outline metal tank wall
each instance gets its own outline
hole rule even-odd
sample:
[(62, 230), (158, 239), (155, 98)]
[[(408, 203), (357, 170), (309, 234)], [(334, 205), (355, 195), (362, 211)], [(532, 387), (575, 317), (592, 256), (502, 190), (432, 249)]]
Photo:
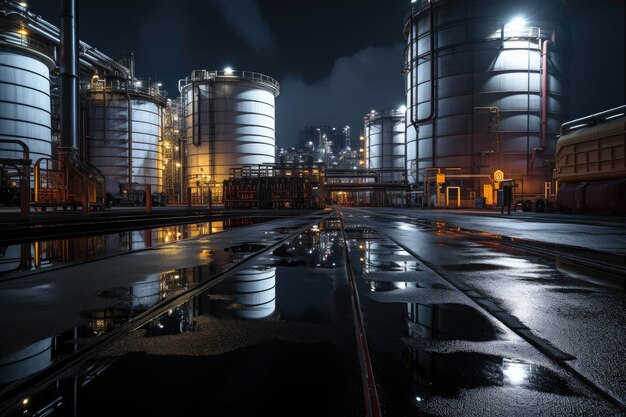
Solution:
[(162, 130), (162, 110), (165, 102), (158, 89), (151, 85), (139, 85), (120, 82), (107, 83), (96, 81), (89, 85), (86, 95), (86, 104), (88, 108), (87, 144), (89, 162), (101, 170), (105, 176), (107, 192), (116, 195), (120, 195), (125, 184), (132, 183), (138, 190), (148, 184), (152, 186), (152, 192), (160, 192), (162, 184), (161, 148)]
[[(405, 66), (407, 110), (407, 168), (412, 179), (422, 183), (428, 168), (461, 168), (458, 177), (472, 175), (473, 179), (462, 178), (463, 191), (473, 190), (480, 192), (480, 183), (497, 169), (502, 170), (507, 178), (516, 179), (519, 186), (515, 193), (543, 194), (544, 181), (551, 180), (556, 139), (561, 123), (567, 119), (567, 93), (570, 34), (566, 25), (564, 1), (558, 0), (510, 0), (506, 1), (416, 0), (405, 21), (404, 31), (407, 41)], [(542, 48), (546, 40), (548, 49), (545, 143), (542, 144)], [(514, 21), (515, 17), (524, 17), (524, 21)]]
[[(19, 29), (22, 33), (12, 32), (10, 27), (2, 27), (0, 34), (0, 98), (0, 138), (21, 140), (28, 146), (30, 153), (30, 159), (34, 162), (41, 157), (50, 158), (52, 153), (51, 132), (50, 70), (54, 68), (55, 64), (51, 57), (53, 53), (52, 47), (48, 47), (31, 39), (25, 29)], [(22, 148), (12, 144), (0, 143), (0, 155), (4, 158), (19, 159), (23, 157)], [(7, 26), (12, 22), (2, 22)]]
[[(367, 169), (374, 170), (405, 170), (405, 110), (387, 109), (382, 111), (372, 111), (364, 116), (364, 128), (366, 143), (366, 154), (365, 165)], [(383, 180), (400, 180), (402, 176), (397, 173), (388, 172), (383, 175)]]
[(212, 184), (213, 193), (221, 193), (223, 181), (229, 178), (229, 169), (246, 165), (255, 165), (275, 162), (275, 99), (279, 93), (279, 83), (272, 78), (258, 73), (243, 71), (201, 71), (193, 71), (192, 77), (181, 81), (181, 93), (186, 111), (187, 181), (190, 187), (204, 187)]

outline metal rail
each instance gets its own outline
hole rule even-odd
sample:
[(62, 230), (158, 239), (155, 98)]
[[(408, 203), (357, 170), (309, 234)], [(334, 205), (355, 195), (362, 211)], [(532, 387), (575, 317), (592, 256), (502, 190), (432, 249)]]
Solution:
[[(479, 291), (466, 285), (461, 281), (449, 275), (436, 265), (422, 258), (414, 250), (398, 241), (383, 229), (379, 232), (410, 255), (429, 268), (441, 278), (473, 300), (481, 309), (515, 333), (559, 366), (568, 372), (575, 378), (601, 397), (624, 412), (626, 411), (626, 403), (582, 374), (566, 361), (576, 358), (561, 351), (546, 340), (534, 334), (531, 329), (523, 325), (516, 317), (501, 309), (495, 311), (491, 308), (477, 302), (478, 298), (487, 298), (482, 296)], [(551, 252), (540, 249), (525, 246), (521, 247), (514, 241), (498, 240), (499, 243), (503, 243), (514, 247), (542, 254), (551, 254)], [(461, 228), (441, 225), (436, 222), (420, 222), (431, 226), (455, 233), (464, 234)], [(487, 237), (472, 234), (476, 239), (493, 240)], [(395, 216), (393, 220), (399, 220)], [(626, 269), (622, 273), (626, 273)]]
[(345, 234), (345, 226), (342, 212), (337, 209), (341, 225), (341, 232), (344, 245), (344, 254), (346, 266), (350, 287), (352, 309), (361, 370), (361, 374), (367, 417), (381, 417), (382, 415), (372, 366), (368, 347), (367, 338), (363, 321), (359, 297), (354, 274), (349, 255), (349, 250)]

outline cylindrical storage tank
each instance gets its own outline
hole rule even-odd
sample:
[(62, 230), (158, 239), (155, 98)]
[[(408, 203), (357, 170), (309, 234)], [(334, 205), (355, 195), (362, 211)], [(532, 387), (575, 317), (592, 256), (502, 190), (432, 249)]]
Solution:
[(162, 131), (161, 127), (164, 98), (149, 86), (119, 82), (107, 83), (93, 80), (86, 94), (86, 105), (88, 109), (87, 137), (88, 161), (102, 171), (105, 176), (107, 192), (119, 196), (128, 187), (138, 190), (144, 190), (146, 185), (151, 185), (152, 192), (160, 192), (162, 184), (162, 172), (161, 149)]
[[(30, 34), (23, 28), (10, 32), (12, 22), (3, 20), (4, 30), (0, 35), (0, 139), (20, 140), (28, 146), (31, 159), (33, 163), (41, 157), (50, 158), (52, 154), (51, 127), (50, 72), (55, 66), (52, 46), (48, 49), (44, 44), (31, 38)], [(21, 146), (0, 142), (0, 157), (10, 159), (23, 159), (23, 154)]]
[(390, 108), (383, 111), (372, 111), (364, 116), (364, 129), (366, 142), (365, 157), (365, 165), (367, 169), (374, 170), (381, 170), (381, 180), (384, 182), (399, 181), (405, 178), (403, 174), (405, 167), (405, 114), (404, 110), (398, 110)]
[(253, 72), (224, 70), (211, 72), (202, 70), (193, 72), (191, 78), (186, 80), (180, 91), (186, 107), (187, 183), (192, 188), (212, 186), (214, 197), (220, 198), (223, 181), (229, 178), (229, 172), (231, 168), (275, 162), (275, 99), (279, 93), (279, 83), (271, 77)]
[(432, 175), (430, 168), (456, 168), (462, 193), (473, 190), (479, 192), (486, 177), (501, 169), (507, 178), (519, 180), (516, 194), (543, 194), (544, 182), (551, 179), (556, 139), (561, 123), (567, 119), (567, 94), (570, 36), (565, 13), (565, 2), (558, 0), (477, 0), (473, 1), (451, 0), (416, 0), (405, 21), (404, 32), (407, 39), (405, 68), (407, 108), (407, 129), (418, 130), (409, 137), (407, 163), (410, 172), (416, 173), (418, 183), (423, 183), (426, 175)]

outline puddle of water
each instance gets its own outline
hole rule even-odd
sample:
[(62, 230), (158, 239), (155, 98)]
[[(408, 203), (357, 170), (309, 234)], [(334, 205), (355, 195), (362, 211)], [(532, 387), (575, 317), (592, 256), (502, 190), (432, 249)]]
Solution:
[(220, 318), (263, 319), (272, 316), (276, 310), (276, 267), (258, 266), (253, 268), (238, 271), (235, 275), (216, 285), (199, 297), (198, 305), (210, 305), (209, 310), (212, 316)]
[(394, 281), (386, 281), (370, 280), (364, 279), (365, 285), (369, 287), (370, 291), (375, 292), (385, 292), (410, 288), (438, 289), (448, 290), (451, 288), (443, 284), (435, 283), (414, 282)]
[(193, 320), (189, 319), (191, 315), (189, 309), (190, 307), (188, 303), (182, 305), (170, 310), (165, 314), (150, 322), (146, 327), (146, 336), (153, 337), (167, 335), (175, 335), (189, 331), (193, 331), (195, 326)]
[[(119, 357), (98, 359), (86, 371), (61, 381), (30, 400), (27, 415), (41, 410), (50, 404), (50, 394), (65, 416), (75, 410), (68, 410), (79, 398), (81, 407), (74, 415), (108, 415), (121, 407), (132, 414), (144, 415), (168, 413), (179, 415), (182, 400), (186, 411), (194, 410), (201, 414), (220, 412), (230, 414), (240, 406), (246, 413), (257, 414), (260, 408), (286, 415), (293, 412), (292, 401), (307, 405), (307, 415), (323, 415), (362, 416), (364, 412), (354, 337), (347, 292), (347, 281), (334, 278), (334, 274), (343, 274), (337, 265), (342, 257), (342, 244), (336, 230), (309, 230), (289, 242), (296, 257), (277, 258), (288, 262), (303, 259), (310, 264), (320, 262), (333, 270), (276, 267), (261, 265), (277, 255), (264, 255), (255, 266), (235, 272), (206, 291), (151, 321), (123, 341), (125, 346), (146, 343), (179, 353), (171, 354), (122, 353)], [(170, 280), (187, 280), (194, 284), (210, 273), (208, 265), (171, 272)], [(120, 305), (129, 306), (128, 297), (139, 290), (118, 287), (103, 291), (101, 295), (119, 299)], [(116, 324), (113, 316), (126, 321), (129, 309), (117, 311), (93, 312), (92, 321), (109, 319), (112, 327)], [(143, 390), (168, 393), (157, 401), (146, 401), (144, 396), (136, 395), (137, 381), (141, 381)], [(75, 350), (77, 340), (83, 340), (72, 335), (54, 342)], [(156, 287), (152, 281), (145, 281), (143, 292), (151, 296)], [(338, 308), (344, 308), (341, 332), (336, 329)], [(268, 326), (277, 326), (280, 337), (266, 335)], [(329, 332), (342, 338), (335, 343), (324, 342)], [(295, 337), (312, 340), (306, 343), (289, 342)], [(175, 283), (164, 285), (162, 279), (159, 288), (170, 288)], [(206, 349), (218, 348), (218, 353), (208, 354)], [(94, 325), (81, 331), (94, 333)], [(250, 250), (250, 243), (238, 247)], [(246, 324), (253, 319), (255, 328)], [(289, 395), (291, 400), (284, 402), (285, 395)]]
[(441, 340), (495, 341), (499, 333), (495, 325), (487, 318), (472, 307), (466, 305), (450, 303), (428, 305), (416, 303), (407, 303), (408, 337)]
[[(61, 385), (77, 386), (76, 399), (80, 407), (74, 415), (91, 417), (118, 415), (121, 407), (127, 415), (220, 415), (229, 416), (269, 414), (282, 416), (294, 415), (294, 407), (305, 405), (307, 410), (299, 415), (314, 416), (342, 415), (348, 417), (365, 415), (360, 393), (360, 383), (344, 353), (329, 344), (311, 344), (275, 341), (253, 346), (246, 346), (215, 356), (150, 355), (143, 353), (130, 353), (107, 365), (109, 369), (85, 385), (83, 376), (65, 382)], [(162, 393), (159, 398), (151, 400), (137, 393), (138, 379), (144, 392)]]
[(412, 351), (407, 349), (403, 355), (410, 374), (416, 383), (411, 388), (411, 399), (420, 398), (415, 405), (434, 397), (456, 398), (462, 390), (483, 387), (495, 386), (504, 387), (517, 387), (547, 393), (570, 396), (577, 396), (564, 379), (552, 371), (544, 367), (512, 358), (505, 358), (498, 356), (479, 353), (460, 352), (443, 354), (420, 351)]
[(307, 265), (307, 261), (305, 260), (294, 260), (278, 259), (273, 261), (272, 262), (272, 263), (267, 266), (269, 266), (292, 267), (290, 268), (297, 267), (303, 267)]
[(217, 233), (230, 229), (269, 221), (274, 219), (258, 217), (260, 218), (239, 218), (192, 224), (187, 224), (135, 231), (131, 231), (102, 235), (56, 240), (33, 242), (0, 247), (0, 276), (29, 271), (40, 270), (54, 266), (140, 250), (185, 239)]
[(455, 264), (441, 265), (442, 268), (450, 271), (461, 272), (475, 272), (494, 271), (505, 270), (510, 268), (505, 265), (500, 265), (489, 263), (465, 263), (463, 264)]
[[(24, 378), (54, 363), (87, 344), (95, 337), (112, 331), (163, 300), (189, 288), (194, 285), (205, 275), (199, 272), (200, 267), (173, 270), (159, 275), (153, 280), (138, 282), (126, 287), (116, 287), (99, 292), (100, 297), (111, 300), (113, 304), (104, 308), (84, 310), (79, 313), (85, 321), (83, 324), (58, 335), (51, 336), (18, 351), (0, 358), (0, 386), (5, 385), (19, 379)], [(33, 353), (44, 343), (53, 347), (38, 354)]]
[(245, 243), (241, 244), (226, 248), (223, 249), (228, 252), (239, 253), (243, 252), (246, 253), (253, 253), (261, 250), (265, 248), (267, 246), (266, 245), (254, 243)]

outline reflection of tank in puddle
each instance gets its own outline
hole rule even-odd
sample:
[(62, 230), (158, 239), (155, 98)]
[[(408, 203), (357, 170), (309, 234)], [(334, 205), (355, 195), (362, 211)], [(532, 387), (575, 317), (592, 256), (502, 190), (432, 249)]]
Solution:
[(69, 239), (24, 243), (0, 248), (0, 275), (15, 272), (35, 270), (53, 265), (101, 257), (112, 251), (105, 236), (91, 236), (89, 237), (81, 237)]
[(95, 334), (102, 334), (110, 331), (117, 325), (125, 322), (136, 315), (154, 306), (160, 301), (188, 288), (190, 284), (195, 283), (199, 277), (192, 268), (169, 271), (160, 275), (156, 275), (151, 279), (135, 283), (127, 287), (118, 287), (99, 292), (101, 297), (114, 299), (115, 304), (107, 308), (95, 310), (85, 310), (81, 312), (82, 316), (90, 320), (89, 326)]
[(52, 360), (53, 338), (47, 338), (30, 345), (18, 351), (0, 358), (0, 386), (4, 385), (33, 374), (49, 366)]
[(576, 395), (564, 379), (554, 372), (544, 367), (517, 359), (507, 358), (489, 354), (472, 352), (428, 353), (421, 351), (417, 355), (409, 349), (405, 349), (403, 356), (410, 368), (413, 381), (408, 393), (415, 405), (432, 397), (457, 398), (461, 391), (475, 388), (497, 386), (518, 387), (531, 390), (562, 395)]
[(147, 335), (152, 336), (173, 335), (193, 330), (194, 329), (193, 314), (193, 304), (191, 301), (172, 309), (147, 324)]
[[(57, 362), (64, 359), (69, 355), (79, 350), (80, 346), (87, 344), (89, 340), (98, 335), (90, 325), (85, 324), (68, 330), (55, 336), (46, 338), (26, 346), (21, 349), (6, 355), (0, 358), (0, 387), (7, 384), (26, 378), (38, 372), (47, 368)], [(30, 415), (49, 415), (47, 414), (27, 414)]]
[(407, 329), (409, 337), (443, 340), (489, 341), (497, 338), (497, 329), (488, 319), (473, 308), (462, 304), (438, 304), (430, 305), (414, 303), (407, 303)]
[(476, 342), (494, 341), (498, 335), (498, 330), (492, 322), (473, 308), (462, 304), (439, 304), (431, 305), (407, 303), (407, 330), (408, 336), (417, 340), (417, 346), (408, 346), (403, 349), (402, 356), (409, 369), (413, 381), (410, 394), (417, 404), (430, 396), (439, 396), (452, 397), (457, 396), (460, 390), (484, 386), (523, 385), (527, 389), (545, 390), (552, 383), (551, 392), (564, 391), (564, 383), (556, 375), (545, 369), (523, 361), (475, 352), (449, 352), (443, 353), (419, 348), (422, 340), (456, 340)]
[(251, 268), (240, 271), (213, 287), (210, 292), (200, 297), (209, 299), (208, 308), (202, 302), (201, 313), (223, 318), (256, 319), (265, 319), (276, 313), (276, 267), (266, 267), (264, 268)]
[(229, 262), (238, 262), (244, 259), (255, 252), (260, 251), (266, 248), (266, 245), (258, 243), (253, 243), (247, 242), (241, 244), (230, 247), (224, 249), (229, 255)]
[[(358, 246), (360, 251), (359, 260), (362, 266), (364, 274), (375, 272), (398, 272), (415, 271), (419, 269), (418, 262), (414, 258), (404, 251), (397, 247), (375, 240), (364, 240), (359, 242)], [(406, 260), (402, 259), (405, 256)]]

